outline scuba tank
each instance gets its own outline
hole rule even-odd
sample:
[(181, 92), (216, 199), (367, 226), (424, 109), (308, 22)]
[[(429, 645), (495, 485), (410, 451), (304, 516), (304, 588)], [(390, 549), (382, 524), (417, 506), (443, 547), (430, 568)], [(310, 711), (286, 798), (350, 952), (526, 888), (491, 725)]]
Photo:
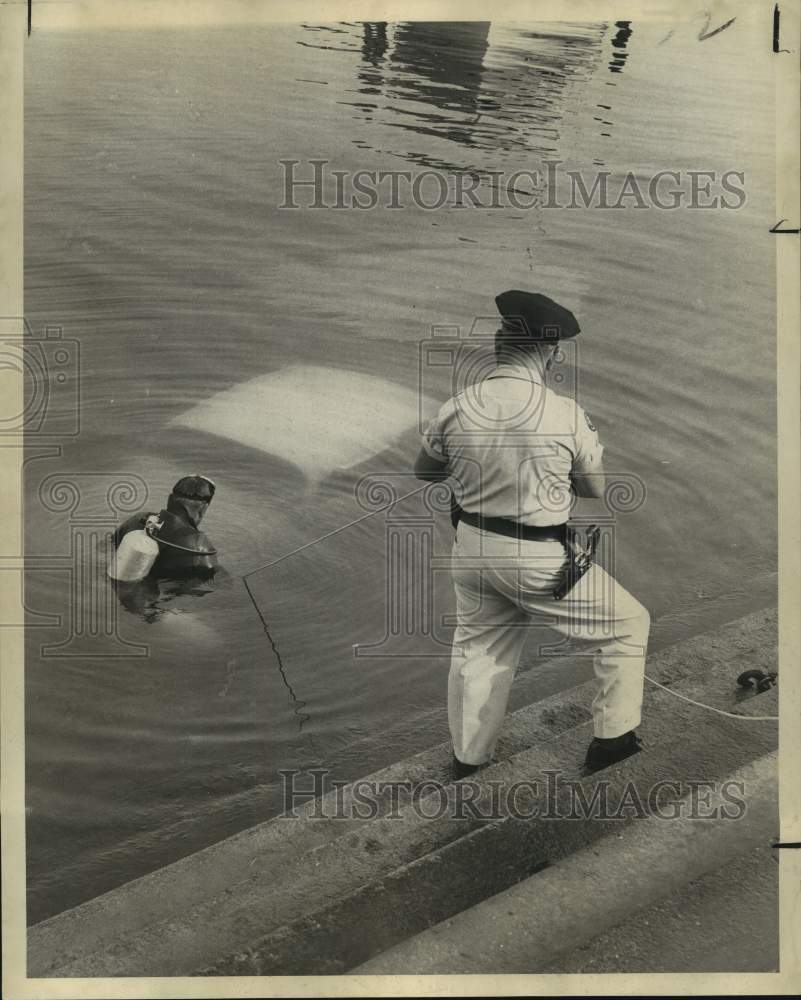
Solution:
[(107, 568), (108, 576), (118, 581), (133, 582), (139, 581), (148, 575), (160, 551), (158, 543), (153, 537), (162, 526), (156, 515), (150, 515), (146, 520), (144, 529), (130, 531), (124, 535), (119, 546), (114, 552)]

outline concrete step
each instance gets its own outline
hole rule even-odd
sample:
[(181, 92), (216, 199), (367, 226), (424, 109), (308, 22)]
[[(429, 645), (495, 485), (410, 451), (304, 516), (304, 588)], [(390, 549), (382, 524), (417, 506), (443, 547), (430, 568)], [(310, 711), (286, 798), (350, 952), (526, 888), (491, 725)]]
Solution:
[(779, 943), (779, 852), (763, 842), (726, 861), (714, 870), (693, 879), (676, 891), (597, 936), (581, 947), (563, 954), (540, 970), (544, 973), (734, 973), (777, 972), (780, 966)]
[[(614, 819), (581, 819), (569, 815), (556, 818), (520, 819), (509, 816), (474, 824), (463, 821), (464, 834), (408, 863), (264, 936), (260, 941), (204, 969), (204, 974), (227, 975), (328, 974), (348, 971), (378, 953), (552, 865), (635, 822), (636, 806)], [(648, 816), (648, 792), (659, 782), (673, 782), (686, 791), (688, 781), (721, 782), (735, 769), (774, 750), (776, 743), (776, 724), (739, 721), (713, 716), (702, 726), (683, 717), (682, 703), (659, 691), (650, 700), (649, 750), (591, 778), (579, 779), (581, 757), (588, 735), (574, 730), (561, 739), (562, 755), (531, 750), (482, 773), (482, 787), (495, 778), (508, 786), (517, 781), (539, 781), (539, 793), (520, 794), (519, 805), (547, 808), (547, 771), (563, 769), (566, 780), (577, 780), (588, 802), (601, 777), (609, 781), (608, 796), (613, 809), (634, 792)], [(776, 692), (752, 700), (747, 709), (756, 714), (776, 714)], [(380, 855), (384, 844), (377, 837), (373, 850)]]
[[(755, 935), (751, 920), (758, 913), (766, 923), (757, 968), (776, 968), (778, 936), (777, 864), (764, 856), (778, 828), (776, 753), (765, 756), (731, 773), (729, 779), (743, 784), (746, 809), (741, 818), (693, 819), (692, 800), (684, 799), (684, 815), (675, 819), (648, 818), (632, 824), (561, 860), (549, 868), (402, 943), (352, 970), (354, 975), (399, 974), (414, 968), (415, 974), (666, 971), (732, 971), (714, 951), (715, 937)], [(726, 794), (711, 795), (706, 809), (728, 807)], [(761, 867), (752, 872), (754, 852), (761, 852)], [(700, 932), (702, 912), (707, 917), (706, 931)]]
[[(302, 819), (275, 819), (35, 926), (29, 930), (29, 975), (174, 975), (192, 972), (221, 956), (230, 955), (324, 906), (335, 906), (344, 897), (478, 830), (487, 820), (425, 819), (409, 811), (388, 817), (389, 796), (379, 802), (379, 815), (373, 819), (319, 818), (336, 815), (333, 796), (306, 805)], [(775, 665), (775, 612), (758, 612), (713, 633), (661, 651), (649, 660), (648, 673), (665, 684), (681, 686), (684, 692), (732, 709), (735, 674), (746, 667), (769, 669)], [(594, 684), (585, 684), (513, 714), (498, 754), (511, 757), (506, 772), (486, 771), (508, 780), (518, 773), (528, 777), (548, 766), (579, 759), (589, 737), (587, 722)], [(443, 744), (372, 776), (385, 782), (430, 779), (445, 781), (449, 748)], [(664, 692), (648, 690), (646, 705), (664, 703), (667, 714), (648, 740), (671, 738), (683, 728), (686, 713), (696, 720), (699, 710), (676, 701)], [(521, 878), (531, 870), (512, 866), (506, 878)], [(764, 700), (763, 696), (741, 706), (743, 711)], [(346, 810), (354, 789), (348, 789), (343, 799)], [(758, 756), (759, 748), (747, 741), (748, 752)], [(750, 724), (722, 719), (739, 728)]]

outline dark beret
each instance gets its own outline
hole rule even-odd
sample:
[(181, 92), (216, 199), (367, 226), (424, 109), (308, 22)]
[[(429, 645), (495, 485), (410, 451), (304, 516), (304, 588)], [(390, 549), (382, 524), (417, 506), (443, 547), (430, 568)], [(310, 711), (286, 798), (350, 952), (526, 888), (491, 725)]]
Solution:
[(495, 302), (502, 317), (504, 329), (511, 331), (519, 331), (522, 335), (537, 340), (561, 340), (576, 336), (580, 331), (580, 327), (573, 313), (544, 295), (517, 290), (509, 290), (497, 296)]

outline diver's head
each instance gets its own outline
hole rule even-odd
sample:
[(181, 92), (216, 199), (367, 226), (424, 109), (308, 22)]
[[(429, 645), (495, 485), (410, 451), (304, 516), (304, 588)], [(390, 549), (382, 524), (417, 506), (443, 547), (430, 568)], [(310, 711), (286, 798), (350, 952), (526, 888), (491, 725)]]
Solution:
[(213, 481), (203, 475), (192, 475), (180, 479), (174, 486), (167, 502), (167, 510), (186, 517), (195, 528), (202, 519), (214, 495), (216, 487)]

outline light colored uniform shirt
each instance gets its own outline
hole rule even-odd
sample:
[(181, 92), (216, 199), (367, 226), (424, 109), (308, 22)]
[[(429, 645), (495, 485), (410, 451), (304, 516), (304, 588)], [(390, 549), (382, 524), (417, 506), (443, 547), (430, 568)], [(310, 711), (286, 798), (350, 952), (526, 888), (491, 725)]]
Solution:
[(447, 401), (428, 425), (422, 442), (430, 457), (447, 463), (447, 472), (456, 481), (455, 494), (463, 510), (487, 517), (498, 517), (538, 526), (561, 524), (567, 520), (574, 500), (569, 475), (595, 471), (604, 451), (595, 428), (579, 404), (544, 385), (537, 370), (524, 365), (501, 365), (489, 376)]

